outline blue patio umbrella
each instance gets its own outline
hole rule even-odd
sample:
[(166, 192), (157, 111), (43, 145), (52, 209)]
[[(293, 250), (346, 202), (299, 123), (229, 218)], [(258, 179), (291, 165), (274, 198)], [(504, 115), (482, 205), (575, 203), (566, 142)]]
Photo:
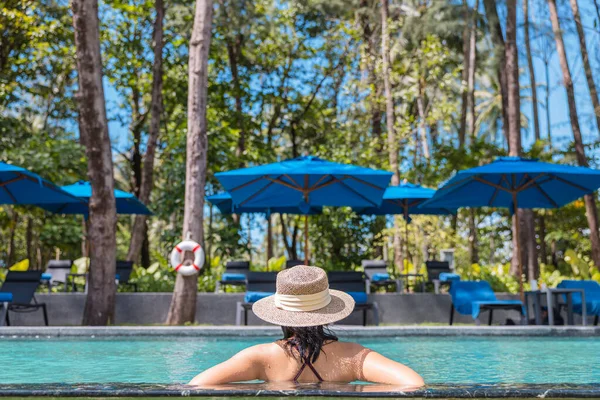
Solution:
[(231, 195), (226, 192), (222, 192), (206, 197), (207, 201), (218, 208), (221, 213), (226, 214), (260, 213), (268, 215), (275, 213), (285, 214), (302, 215), (306, 214), (311, 215), (319, 214), (322, 212), (322, 208), (318, 207), (311, 207), (308, 211), (308, 213), (303, 212), (299, 207), (285, 206), (276, 206), (267, 208), (263, 207), (251, 207), (241, 206), (235, 207)]
[(44, 179), (38, 175), (21, 167), (0, 162), (0, 204), (24, 204), (39, 205), (59, 202), (66, 204), (87, 206), (87, 202), (72, 195), (51, 182)]
[[(87, 217), (89, 211), (87, 202), (91, 198), (92, 192), (92, 188), (90, 183), (86, 181), (80, 181), (72, 185), (62, 186), (64, 191), (77, 198), (84, 201), (80, 203), (75, 203), (57, 202), (50, 204), (39, 204), (39, 206), (51, 212), (65, 214), (81, 214)], [(135, 195), (116, 189), (114, 190), (117, 214), (135, 214), (152, 215), (150, 211)]]
[[(304, 156), (285, 161), (214, 174), (232, 198), (235, 207), (261, 207), (288, 206), (297, 207), (304, 212), (308, 212), (311, 207), (334, 206), (367, 207), (380, 205), (384, 193), (393, 173), (353, 165), (336, 163), (312, 156)], [(308, 232), (307, 217), (305, 214), (305, 255), (308, 259)]]
[[(431, 199), (423, 203), (423, 207), (499, 207), (508, 208), (513, 212), (518, 208), (558, 208), (594, 191), (600, 187), (600, 171), (588, 168), (542, 162), (537, 160), (518, 157), (500, 157), (493, 162), (482, 166), (460, 171), (440, 188)], [(520, 277), (522, 275), (522, 265), (518, 239), (517, 250)], [(514, 231), (519, 238), (519, 227), (518, 214), (515, 213), (516, 222)], [(521, 293), (523, 293), (523, 282), (520, 278)]]
[(433, 189), (422, 187), (421, 185), (405, 182), (397, 186), (391, 186), (386, 189), (383, 197), (383, 201), (379, 207), (355, 208), (354, 210), (357, 214), (364, 215), (403, 215), (406, 222), (405, 237), (406, 254), (408, 254), (408, 224), (411, 221), (410, 214), (427, 215), (443, 215), (454, 214), (457, 210), (441, 207), (421, 207), (422, 203), (432, 198), (436, 191)]

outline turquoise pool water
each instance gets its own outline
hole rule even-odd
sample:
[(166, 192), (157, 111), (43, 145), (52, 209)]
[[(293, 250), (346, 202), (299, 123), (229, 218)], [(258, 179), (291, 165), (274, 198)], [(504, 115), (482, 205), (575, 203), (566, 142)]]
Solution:
[[(185, 383), (202, 370), (226, 359), (247, 346), (272, 341), (272, 338), (129, 338), (107, 339), (102, 338), (76, 339), (0, 339), (0, 384), (69, 383)], [(420, 373), (428, 384), (491, 384), (498, 383), (551, 384), (566, 383), (579, 384), (600, 383), (600, 340), (595, 338), (505, 337), (397, 337), (399, 338), (359, 339), (362, 344), (410, 366)]]

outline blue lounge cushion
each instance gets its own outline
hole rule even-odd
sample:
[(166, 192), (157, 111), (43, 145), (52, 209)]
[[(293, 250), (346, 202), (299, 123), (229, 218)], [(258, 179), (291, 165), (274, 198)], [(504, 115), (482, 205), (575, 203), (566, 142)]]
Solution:
[[(600, 285), (598, 282), (591, 280), (564, 280), (556, 286), (559, 288), (568, 289), (583, 289), (585, 294), (586, 308), (586, 313), (589, 315), (600, 315)], [(579, 293), (575, 293), (572, 295), (573, 303), (573, 308), (576, 313), (581, 314), (582, 312), (582, 298)], [(566, 294), (565, 297), (566, 302)]]
[(442, 272), (439, 276), (439, 280), (442, 282), (448, 282), (459, 281), (461, 280), (460, 275), (459, 275), (455, 273)]
[(224, 273), (221, 277), (221, 281), (227, 282), (234, 281), (245, 281), (246, 279), (246, 275), (241, 273)]
[(356, 304), (366, 304), (368, 301), (367, 293), (365, 292), (347, 292), (354, 300)]
[(0, 292), (0, 303), (8, 302), (12, 302), (13, 298), (13, 297), (12, 293), (6, 292)]
[(387, 273), (374, 273), (372, 277), (372, 281), (377, 282), (385, 281), (390, 280), (390, 275)]
[(471, 314), (472, 318), (477, 320), (482, 305), (522, 305), (522, 302), (518, 300), (498, 300), (489, 283), (485, 281), (455, 281), (451, 286), (449, 292), (452, 298), (452, 302), (456, 311), (460, 314), (467, 315)]
[(245, 303), (253, 303), (259, 300), (272, 295), (275, 293), (267, 292), (246, 292), (244, 299)]
[(41, 278), (42, 281), (50, 281), (52, 278), (52, 274), (48, 273), (42, 273)]

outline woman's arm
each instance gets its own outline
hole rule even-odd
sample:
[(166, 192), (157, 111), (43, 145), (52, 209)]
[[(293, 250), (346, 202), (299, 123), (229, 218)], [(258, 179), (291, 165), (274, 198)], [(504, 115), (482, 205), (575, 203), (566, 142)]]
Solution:
[(364, 358), (362, 369), (363, 379), (370, 382), (416, 387), (420, 387), (424, 385), (423, 378), (410, 368), (402, 364), (387, 358), (377, 352), (371, 351)]
[(252, 380), (261, 378), (262, 364), (260, 357), (259, 345), (251, 347), (240, 352), (226, 361), (204, 371), (192, 379), (189, 384), (198, 386), (217, 385), (226, 383)]

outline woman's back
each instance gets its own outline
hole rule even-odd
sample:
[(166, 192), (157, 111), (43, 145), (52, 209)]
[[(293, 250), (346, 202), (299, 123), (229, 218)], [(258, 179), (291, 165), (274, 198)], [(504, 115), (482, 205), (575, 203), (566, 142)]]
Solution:
[(362, 379), (362, 364), (369, 350), (355, 343), (341, 342), (330, 342), (324, 345), (320, 355), (313, 363), (306, 359), (302, 361), (297, 350), (288, 348), (283, 340), (274, 343), (259, 345), (251, 348), (262, 361), (265, 375), (262, 379), (271, 382), (280, 381), (317, 382), (321, 380), (331, 382), (349, 382), (355, 380)]
[(302, 383), (325, 381), (326, 382), (349, 382), (360, 380), (416, 387), (423, 385), (423, 379), (410, 368), (387, 358), (358, 344), (349, 342), (330, 342), (324, 345), (318, 359), (311, 363), (316, 373), (307, 365), (303, 369), (297, 350), (288, 351), (285, 341), (281, 340), (273, 343), (257, 345), (244, 350), (237, 354), (229, 360), (202, 373), (192, 380), (189, 384), (196, 385), (216, 385), (231, 382), (253, 380), (257, 379), (271, 382), (296, 381)]

